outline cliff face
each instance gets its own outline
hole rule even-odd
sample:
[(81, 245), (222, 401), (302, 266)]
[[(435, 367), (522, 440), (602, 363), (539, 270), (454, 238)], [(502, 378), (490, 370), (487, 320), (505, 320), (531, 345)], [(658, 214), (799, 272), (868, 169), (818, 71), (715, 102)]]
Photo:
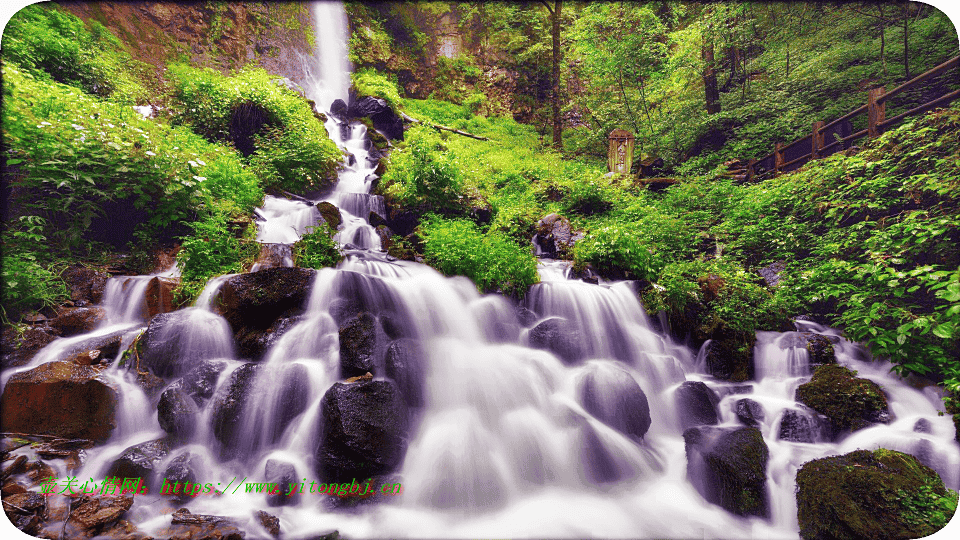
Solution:
[(102, 24), (121, 40), (134, 57), (156, 67), (160, 72), (166, 62), (180, 60), (226, 72), (251, 64), (259, 65), (269, 72), (284, 76), (298, 82), (303, 78), (302, 57), (313, 55), (313, 30), (309, 4), (292, 2), (62, 2), (62, 6), (85, 21), (95, 21)]

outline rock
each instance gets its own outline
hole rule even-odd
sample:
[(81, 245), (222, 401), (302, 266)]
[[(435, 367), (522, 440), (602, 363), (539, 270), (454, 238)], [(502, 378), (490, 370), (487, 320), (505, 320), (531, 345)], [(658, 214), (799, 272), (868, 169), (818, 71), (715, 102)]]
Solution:
[(808, 540), (824, 538), (841, 539), (900, 539), (925, 537), (945, 527), (951, 513), (931, 510), (944, 502), (948, 493), (936, 472), (922, 464), (913, 456), (890, 450), (879, 449), (874, 451), (858, 450), (844, 455), (828, 457), (807, 462), (798, 471), (796, 475), (798, 516), (801, 537)]
[(334, 100), (330, 108), (330, 113), (335, 117), (340, 120), (346, 120), (349, 114), (347, 104), (343, 101), (345, 100), (337, 98), (339, 99)]
[(377, 343), (376, 320), (370, 312), (362, 312), (349, 319), (340, 326), (339, 332), (340, 354), (340, 371), (341, 377), (349, 377), (375, 371), (374, 362), (374, 355)]
[(740, 382), (752, 379), (754, 375), (753, 348), (756, 339), (753, 334), (746, 334), (729, 331), (713, 337), (709, 343), (705, 345), (706, 349), (706, 367), (709, 374), (719, 379)]
[(293, 464), (272, 459), (268, 459), (265, 465), (265, 470), (264, 481), (270, 483), (278, 484), (278, 489), (271, 492), (266, 495), (267, 506), (273, 507), (299, 504), (300, 497), (300, 493), (296, 492), (290, 493), (290, 484), (299, 484), (301, 480)]
[(926, 433), (928, 434), (932, 433), (932, 425), (928, 418), (919, 418), (913, 427), (913, 431), (919, 433)]
[(522, 306), (517, 306), (516, 313), (517, 321), (525, 328), (532, 327), (536, 323), (539, 318), (536, 313)]
[(566, 218), (555, 213), (551, 213), (541, 218), (536, 225), (536, 233), (532, 240), (538, 251), (538, 255), (553, 258), (567, 258), (571, 256), (573, 247), (576, 241), (582, 238), (583, 234), (576, 234), (572, 232), (570, 221)]
[(67, 361), (81, 365), (89, 366), (99, 364), (103, 358), (100, 350), (93, 350), (80, 353), (69, 359)]
[(280, 522), (278, 518), (262, 510), (259, 510), (255, 512), (254, 516), (258, 522), (262, 525), (267, 532), (276, 538), (280, 536)]
[(162, 439), (138, 444), (127, 448), (120, 455), (110, 466), (106, 475), (108, 477), (131, 478), (140, 478), (151, 493), (156, 491), (156, 480), (154, 476), (156, 468), (169, 453), (170, 449), (168, 442)]
[(138, 343), (139, 350), (140, 368), (149, 370), (160, 378), (178, 377), (189, 371), (203, 361), (213, 359), (234, 357), (234, 345), (229, 326), (224, 319), (211, 312), (196, 308), (188, 308), (172, 312), (160, 314), (151, 319), (146, 332)]
[(412, 339), (406, 338), (397, 340), (391, 343), (387, 350), (385, 358), (385, 368), (386, 376), (390, 378), (395, 382), (407, 405), (411, 407), (422, 407), (424, 403), (425, 355), (421, 343)]
[(805, 347), (808, 352), (809, 363), (812, 370), (823, 365), (832, 364), (837, 364), (836, 354), (831, 340), (824, 336), (817, 334), (811, 334), (807, 340)]
[(309, 293), (316, 271), (310, 269), (287, 267), (280, 267), (234, 276), (225, 281), (220, 292), (218, 308), (233, 330), (238, 333), (242, 328), (268, 329), (280, 316), (297, 314), (301, 312)]
[(56, 339), (58, 333), (55, 329), (47, 327), (32, 327), (25, 329), (21, 335), (12, 327), (4, 327), (2, 334), (2, 350), (2, 366), (5, 368), (22, 366), (28, 363), (35, 355), (41, 349)]
[(116, 414), (118, 395), (115, 389), (99, 377), (99, 368), (58, 361), (46, 363), (27, 371), (13, 374), (8, 381), (0, 398), (0, 421), (5, 432), (11, 432), (42, 435), (53, 435), (64, 438), (85, 438), (103, 442), (109, 437), (116, 425)]
[(766, 469), (769, 452), (759, 430), (753, 427), (725, 428), (700, 426), (688, 429), (683, 434), (687, 459), (687, 476), (706, 500), (738, 515), (769, 517), (768, 496), (766, 486)]
[(420, 215), (413, 211), (394, 206), (389, 207), (388, 226), (397, 234), (401, 236), (406, 237), (414, 233), (420, 222)]
[(369, 224), (376, 229), (377, 228), (382, 225), (384, 226), (388, 226), (387, 220), (381, 215), (374, 211), (370, 211), (367, 217)]
[(195, 463), (195, 457), (188, 452), (174, 458), (163, 471), (159, 480), (160, 486), (160, 496), (170, 497), (180, 505), (201, 494), (202, 486), (198, 483), (196, 470), (200, 467)]
[(873, 423), (886, 423), (889, 419), (888, 404), (882, 390), (878, 385), (866, 379), (857, 378), (849, 369), (838, 365), (825, 365), (816, 369), (810, 382), (800, 385), (796, 391), (796, 400), (808, 406), (828, 418), (831, 424), (833, 438), (838, 437), (841, 433), (861, 429)]
[(812, 443), (819, 442), (829, 437), (829, 422), (824, 418), (822, 419), (812, 411), (792, 409), (786, 409), (783, 413), (778, 434), (778, 439), (796, 442)]
[[(386, 245), (390, 243), (394, 233), (388, 226), (384, 225), (380, 225), (375, 228), (375, 231), (382, 245)], [(374, 215), (372, 211), (370, 215)]]
[(546, 350), (556, 355), (567, 365), (573, 364), (583, 359), (584, 353), (581, 346), (582, 338), (576, 328), (568, 320), (557, 317), (552, 317), (542, 321), (530, 330), (528, 337), (531, 347)]
[(388, 381), (380, 380), (350, 384), (336, 383), (324, 394), (321, 402), (322, 430), (321, 439), (315, 455), (317, 468), (322, 480), (329, 482), (348, 482), (354, 479), (360, 481), (375, 475), (393, 472), (402, 462), (407, 447), (407, 409), (395, 384)]
[(105, 312), (103, 308), (99, 307), (81, 307), (79, 308), (68, 308), (60, 310), (57, 317), (49, 321), (50, 326), (54, 328), (62, 337), (67, 337), (91, 332), (105, 319)]
[(371, 119), (375, 129), (381, 132), (392, 140), (403, 140), (404, 130), (402, 119), (395, 113), (384, 99), (369, 96), (365, 97), (361, 97), (350, 105), (348, 112), (350, 116), (355, 118), (366, 117)]
[(151, 279), (148, 283), (145, 291), (146, 309), (146, 318), (148, 320), (161, 313), (167, 313), (174, 310), (173, 293), (178, 284), (178, 280), (159, 276)]
[(307, 408), (310, 398), (309, 375), (305, 366), (297, 364), (286, 365), (282, 375), (282, 383), (279, 393), (279, 399), (275, 412), (271, 442), (278, 442), (291, 421)]
[(198, 406), (202, 406), (214, 394), (220, 374), (226, 367), (226, 361), (219, 361), (207, 360), (200, 363), (195, 367), (184, 375), (178, 382), (173, 384), (192, 397)]
[(256, 361), (261, 360), (279, 338), (302, 320), (303, 316), (279, 317), (268, 329), (264, 330), (257, 328), (245, 327), (236, 332), (237, 352), (239, 357)]
[(33, 536), (37, 536), (44, 519), (46, 511), (46, 497), (36, 492), (26, 492), (3, 497), (3, 508), (7, 517), (13, 525), (22, 531)]
[(685, 430), (690, 427), (708, 425), (715, 425), (719, 423), (717, 408), (719, 401), (718, 395), (704, 383), (699, 381), (685, 381), (676, 389), (675, 400), (681, 425), (681, 429)]
[(192, 434), (195, 428), (200, 410), (193, 398), (179, 388), (171, 387), (162, 393), (157, 407), (159, 424), (164, 431), (178, 438), (187, 438)]
[(180, 508), (171, 515), (171, 526), (164, 535), (174, 539), (207, 540), (244, 540), (245, 534), (236, 527), (231, 520), (218, 516), (192, 514), (187, 508)]
[(219, 392), (214, 399), (212, 419), (214, 435), (223, 446), (221, 456), (225, 458), (235, 457), (236, 447), (242, 434), (237, 431), (241, 427), (242, 415), (244, 406), (254, 385), (257, 375), (263, 366), (259, 364), (247, 363), (234, 370), (224, 389)]
[(73, 503), (68, 525), (73, 527), (70, 537), (72, 538), (97, 536), (110, 526), (117, 522), (130, 508), (134, 501), (134, 497), (128, 494), (111, 497), (107, 496), (83, 496)]
[(339, 208), (330, 202), (324, 201), (316, 204), (317, 209), (325, 223), (335, 230), (338, 229), (343, 220)]
[(776, 287), (779, 283), (782, 277), (782, 274), (786, 268), (786, 265), (784, 261), (778, 261), (759, 269), (758, 272), (765, 282), (770, 287)]
[(578, 395), (585, 410), (601, 421), (623, 433), (641, 439), (651, 425), (650, 409), (645, 394), (633, 377), (624, 369), (614, 364), (589, 363), (577, 380)]
[(760, 404), (751, 399), (744, 398), (739, 400), (735, 404), (735, 414), (740, 421), (746, 425), (755, 427), (762, 423), (765, 417), (764, 410)]
[(106, 283), (110, 277), (109, 273), (81, 266), (77, 265), (66, 268), (60, 276), (67, 285), (71, 298), (75, 305), (82, 306), (93, 304), (97, 304), (101, 302)]

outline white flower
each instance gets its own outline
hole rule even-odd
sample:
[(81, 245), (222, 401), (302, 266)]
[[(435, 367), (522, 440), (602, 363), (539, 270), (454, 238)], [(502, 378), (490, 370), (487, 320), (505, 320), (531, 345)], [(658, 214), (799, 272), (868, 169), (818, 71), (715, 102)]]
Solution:
[(151, 156), (155, 156), (156, 154), (154, 152), (150, 151), (145, 151), (146, 155)]
[(195, 160), (202, 166), (206, 166), (206, 163), (199, 159)]
[(82, 130), (86, 129), (82, 126), (77, 124), (71, 124), (72, 127), (76, 130)]
[(198, 165), (199, 164), (195, 161), (191, 160), (187, 163), (192, 167), (197, 167)]
[(199, 182), (205, 181), (207, 177), (203, 177), (194, 175), (193, 178)]

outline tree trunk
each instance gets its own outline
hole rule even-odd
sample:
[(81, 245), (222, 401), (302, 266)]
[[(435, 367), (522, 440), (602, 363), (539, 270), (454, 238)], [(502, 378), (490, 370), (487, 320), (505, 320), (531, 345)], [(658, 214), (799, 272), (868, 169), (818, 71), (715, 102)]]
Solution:
[(910, 12), (909, 3), (903, 3), (903, 60), (905, 72), (905, 79), (910, 81), (911, 77), (909, 62), (909, 34)]
[(705, 65), (702, 75), (705, 89), (705, 97), (706, 109), (708, 114), (715, 114), (721, 112), (720, 98), (717, 83), (716, 73), (714, 63), (714, 50), (713, 43), (711, 42), (702, 46), (701, 55)]
[(560, 56), (561, 52), (560, 31), (562, 0), (556, 0), (554, 8), (552, 12), (552, 35), (553, 45), (552, 58), (553, 92), (552, 100), (553, 116), (553, 145), (558, 151), (562, 151), (562, 129), (560, 83)]

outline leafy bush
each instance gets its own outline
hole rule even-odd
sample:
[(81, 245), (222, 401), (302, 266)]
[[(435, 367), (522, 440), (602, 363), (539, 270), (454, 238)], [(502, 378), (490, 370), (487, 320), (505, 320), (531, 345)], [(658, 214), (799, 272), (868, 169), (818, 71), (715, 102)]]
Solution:
[(591, 228), (582, 240), (574, 246), (574, 265), (581, 267), (589, 263), (601, 273), (633, 279), (654, 280), (668, 263), (683, 254), (687, 248), (689, 235), (682, 221), (669, 215), (652, 212), (633, 221), (612, 220)]
[(472, 222), (465, 220), (446, 220), (430, 213), (418, 229), (423, 240), (424, 261), (446, 275), (462, 275), (471, 279), (481, 292), (497, 292), (516, 297), (522, 297), (531, 285), (539, 281), (536, 266), (536, 260), (529, 250), (524, 250), (499, 233), (491, 232), (484, 234)]
[(395, 112), (399, 111), (403, 105), (403, 101), (400, 96), (395, 78), (392, 81), (388, 76), (370, 68), (361, 68), (351, 74), (351, 78), (352, 84), (358, 96), (372, 96), (381, 98), (385, 100)]
[(434, 130), (424, 126), (417, 126), (406, 132), (406, 146), (392, 152), (389, 158), (389, 167), (383, 178), (383, 185), (387, 195), (404, 205), (435, 210), (451, 209), (457, 207), (463, 195), (459, 169)]
[(196, 298), (210, 278), (219, 275), (241, 272), (251, 265), (260, 251), (260, 245), (253, 240), (254, 229), (248, 227), (246, 237), (239, 237), (229, 224), (229, 215), (213, 206), (213, 211), (202, 219), (189, 224), (193, 234), (183, 238), (181, 249), (178, 253), (177, 261), (181, 274), (181, 280), (176, 293), (179, 302), (186, 303)]
[(321, 269), (325, 267), (334, 267), (344, 258), (338, 243), (332, 238), (336, 232), (327, 224), (323, 222), (322, 226), (309, 228), (306, 234), (302, 235), (300, 239), (293, 247), (294, 259), (298, 267)]

